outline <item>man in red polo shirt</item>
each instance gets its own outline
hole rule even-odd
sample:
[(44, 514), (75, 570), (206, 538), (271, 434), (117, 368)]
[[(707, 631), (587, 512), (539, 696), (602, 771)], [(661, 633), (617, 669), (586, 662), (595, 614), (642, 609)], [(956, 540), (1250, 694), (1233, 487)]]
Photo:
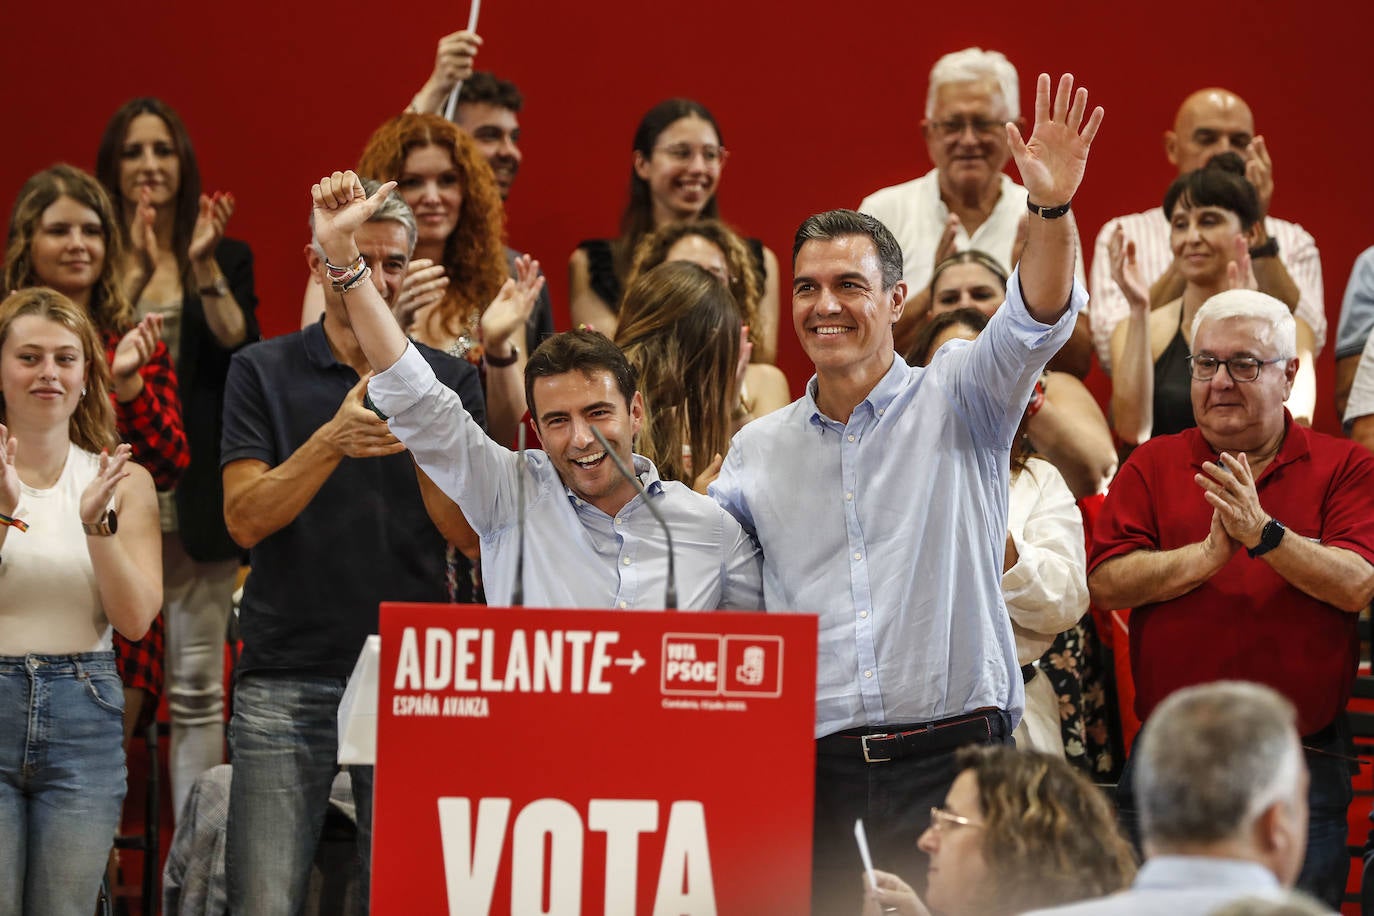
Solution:
[[(1192, 328), (1191, 393), (1197, 428), (1151, 440), (1135, 451), (1116, 477), (1096, 526), (1088, 585), (1098, 607), (1132, 607), (1130, 650), (1138, 713), (1143, 721), (1171, 691), (1223, 678), (1271, 685), (1296, 705), (1311, 775), (1308, 850), (1298, 886), (1338, 907), (1349, 867), (1345, 843), (1352, 752), (1343, 713), (1358, 662), (1357, 614), (1374, 596), (1374, 455), (1349, 442), (1297, 426), (1284, 406), (1297, 371), (1294, 322), (1286, 307), (1272, 297), (1250, 290), (1234, 290), (1212, 297), (1198, 312)], [(1128, 825), (1132, 823), (1129, 760), (1118, 800)]]

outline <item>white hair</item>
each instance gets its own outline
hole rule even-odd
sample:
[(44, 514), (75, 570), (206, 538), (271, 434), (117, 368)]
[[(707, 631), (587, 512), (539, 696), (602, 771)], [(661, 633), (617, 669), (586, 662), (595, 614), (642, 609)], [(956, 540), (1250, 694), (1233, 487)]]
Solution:
[(955, 83), (989, 81), (996, 85), (1008, 111), (1008, 120), (1015, 120), (1020, 117), (1019, 96), (1019, 81), (1016, 69), (1004, 55), (996, 51), (985, 51), (977, 47), (972, 47), (946, 54), (937, 61), (930, 73), (925, 115), (928, 119), (933, 115), (938, 90), (941, 85)]
[(1209, 298), (1196, 313), (1191, 332), (1192, 338), (1196, 342), (1198, 329), (1205, 320), (1218, 321), (1233, 319), (1252, 319), (1268, 327), (1264, 342), (1270, 343), (1277, 349), (1277, 355), (1284, 359), (1293, 359), (1296, 355), (1296, 327), (1294, 319), (1288, 307), (1272, 296), (1255, 290), (1243, 289), (1233, 289), (1217, 294)]

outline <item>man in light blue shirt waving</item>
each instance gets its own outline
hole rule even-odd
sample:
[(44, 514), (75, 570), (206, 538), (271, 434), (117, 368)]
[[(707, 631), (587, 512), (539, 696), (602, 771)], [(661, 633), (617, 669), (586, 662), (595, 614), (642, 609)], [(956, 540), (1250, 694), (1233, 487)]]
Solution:
[(975, 342), (949, 344), (926, 369), (909, 368), (893, 350), (893, 329), (907, 298), (900, 247), (878, 220), (850, 211), (829, 211), (804, 221), (794, 240), (793, 322), (816, 373), (801, 400), (746, 427), (737, 435), (711, 493), (757, 539), (764, 552), (764, 603), (769, 610), (817, 613), (820, 617), (816, 723), (817, 753), (813, 913), (856, 910), (861, 890), (851, 834), (855, 818), (864, 817), (877, 866), (922, 880), (925, 864), (915, 841), (955, 776), (952, 751), (963, 744), (1006, 741), (1021, 713), (1025, 694), (999, 581), (1011, 548), (1006, 537), (1009, 453), (1015, 431), (1042, 368), (1069, 336), (1087, 295), (1074, 279), (1075, 232), (1067, 213), (1082, 176), (1103, 109), (1087, 114), (1087, 94), (1064, 75), (1051, 107), (1049, 75), (1039, 76), (1033, 134), (1026, 142), (1012, 123), (1006, 129), (1032, 211), (1027, 245), (1003, 306)]

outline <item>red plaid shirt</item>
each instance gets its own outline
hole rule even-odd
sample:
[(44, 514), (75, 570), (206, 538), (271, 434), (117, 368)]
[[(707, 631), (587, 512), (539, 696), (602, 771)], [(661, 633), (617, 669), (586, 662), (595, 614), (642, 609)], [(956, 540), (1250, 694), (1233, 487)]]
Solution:
[(163, 689), (164, 679), (164, 650), (165, 636), (163, 616), (159, 613), (142, 639), (137, 641), (130, 641), (115, 631), (113, 635), (113, 646), (116, 657), (117, 669), (126, 688), (141, 689), (151, 694), (151, 700), (144, 705), (143, 714), (144, 718), (156, 713)]
[[(189, 464), (190, 454), (183, 426), (175, 373), (165, 344), (160, 341), (150, 359), (139, 371), (144, 383), (142, 391), (129, 403), (120, 403), (111, 395), (116, 414), (117, 430), (121, 439), (131, 445), (133, 460), (149, 471), (158, 490), (169, 490), (175, 485)], [(107, 332), (104, 336), (108, 361), (112, 364), (120, 335)]]

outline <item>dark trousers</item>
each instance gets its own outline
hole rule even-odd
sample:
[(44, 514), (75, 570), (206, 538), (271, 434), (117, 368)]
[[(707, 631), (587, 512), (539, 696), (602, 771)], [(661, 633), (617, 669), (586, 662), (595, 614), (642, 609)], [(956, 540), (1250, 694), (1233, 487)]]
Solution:
[[(1347, 843), (1348, 829), (1347, 812), (1353, 796), (1351, 783), (1353, 748), (1346, 719), (1343, 713), (1331, 726), (1319, 733), (1302, 739), (1310, 778), (1308, 797), (1309, 814), (1307, 851), (1295, 886), (1338, 911), (1343, 899), (1351, 863)], [(1133, 753), (1127, 760), (1118, 785), (1117, 803), (1119, 822), (1139, 854), (1142, 848), (1133, 785), (1135, 758)]]
[[(862, 817), (875, 868), (896, 873), (920, 891), (924, 888), (928, 857), (917, 848), (917, 841), (929, 824), (929, 808), (943, 805), (947, 791), (958, 773), (955, 758), (957, 747), (942, 747), (930, 753), (917, 753), (883, 762), (867, 763), (858, 749), (852, 754), (834, 753), (835, 735), (818, 740), (815, 773), (812, 903), (812, 916), (851, 916), (861, 909), (864, 889), (862, 863), (854, 837), (854, 822)], [(992, 737), (982, 743), (1011, 743), (1009, 720), (1004, 713), (993, 711)], [(855, 729), (843, 735), (915, 729), (921, 726), (889, 726), (882, 728)]]

